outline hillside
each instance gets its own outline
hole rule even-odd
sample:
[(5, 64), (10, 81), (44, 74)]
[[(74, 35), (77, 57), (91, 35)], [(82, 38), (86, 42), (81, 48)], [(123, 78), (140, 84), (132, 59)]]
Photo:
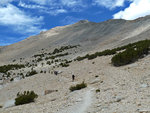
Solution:
[[(53, 28), (47, 31), (42, 32), (38, 35), (30, 37), (20, 42), (7, 46), (0, 47), (0, 62), (1, 60), (0, 69), (0, 112), (5, 113), (90, 113), (144, 113), (150, 112), (150, 97), (149, 93), (150, 89), (150, 77), (149, 72), (150, 58), (149, 51), (150, 41), (144, 39), (150, 39), (150, 15), (145, 17), (130, 21), (118, 19), (119, 20), (110, 20), (99, 23), (90, 22), (87, 20), (82, 20), (74, 24), (70, 25)], [(116, 67), (112, 62), (112, 58), (116, 55), (127, 50), (131, 50), (136, 52), (135, 58), (142, 50), (146, 49), (146, 52), (134, 59), (134, 55), (130, 54), (134, 60), (128, 63), (120, 64)], [(32, 90), (39, 96), (34, 102), (27, 104), (16, 106), (15, 107), (14, 102), (18, 92), (30, 91)], [(82, 83), (83, 81), (88, 85), (83, 89), (71, 92), (69, 87)], [(131, 44), (125, 48), (123, 46), (137, 41), (136, 45)], [(145, 40), (143, 44), (138, 45), (140, 40)], [(80, 61), (76, 59), (81, 57), (86, 57)], [(75, 80), (72, 82), (72, 75), (75, 75)]]
[(0, 59), (3, 61), (12, 61), (12, 58), (28, 57), (31, 56), (36, 53), (43, 48), (46, 49), (51, 50), (59, 46), (59, 47), (65, 45), (78, 45), (78, 44), (82, 46), (82, 49), (80, 53), (87, 52), (95, 50), (103, 50), (104, 48), (108, 48), (115, 47), (119, 45), (125, 44), (139, 40), (148, 38), (149, 40), (149, 35), (150, 25), (149, 27), (150, 20), (150, 16), (145, 17), (137, 19), (133, 21), (119, 20), (110, 20), (103, 22), (99, 23), (95, 23), (84, 20), (74, 24), (60, 27), (57, 27), (44, 32), (42, 32), (38, 35), (36, 36), (32, 36), (18, 43), (7, 46), (2, 48), (1, 51)]

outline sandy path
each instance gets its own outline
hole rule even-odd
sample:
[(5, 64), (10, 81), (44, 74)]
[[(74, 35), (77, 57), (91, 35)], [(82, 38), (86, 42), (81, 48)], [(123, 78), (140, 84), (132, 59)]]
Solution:
[(86, 111), (91, 104), (92, 102), (92, 95), (93, 97), (92, 90), (90, 89), (86, 91), (82, 94), (77, 96), (79, 97), (76, 97), (80, 100), (77, 100), (77, 102), (71, 106), (64, 109), (58, 112), (59, 113), (86, 113)]

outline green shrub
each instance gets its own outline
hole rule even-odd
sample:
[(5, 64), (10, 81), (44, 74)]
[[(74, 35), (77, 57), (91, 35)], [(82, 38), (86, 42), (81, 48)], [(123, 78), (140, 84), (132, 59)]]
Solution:
[(96, 54), (92, 54), (85, 57), (89, 58), (87, 59), (90, 60), (94, 59), (98, 56)]
[(86, 55), (82, 57), (78, 56), (75, 60), (80, 61), (85, 59), (89, 57), (89, 54), (86, 54)]
[(64, 67), (68, 67), (70, 65), (67, 63), (60, 63), (60, 66)]
[(49, 61), (48, 60), (46, 64), (51, 65), (51, 62)]
[[(68, 52), (63, 54), (59, 54), (52, 56), (46, 57), (45, 60), (52, 59), (56, 59), (54, 58), (65, 56), (69, 54)], [(58, 60), (55, 61), (58, 62)]]
[(78, 56), (75, 60), (76, 62), (76, 60), (79, 61), (86, 59), (83, 57)]
[(98, 89), (97, 88), (96, 93), (100, 92), (100, 89)]
[(120, 47), (115, 48), (110, 50), (110, 49), (105, 50), (101, 52), (97, 52), (93, 54), (88, 55), (90, 54), (88, 54), (84, 56), (80, 57), (82, 56), (79, 56), (74, 60), (77, 61), (75, 60), (80, 61), (86, 59), (90, 60), (95, 58), (99, 56), (113, 55), (117, 53), (119, 51), (123, 50), (123, 52), (121, 52), (116, 55), (112, 58), (112, 61), (113, 65), (118, 66), (124, 65), (134, 62), (140, 58), (145, 57), (143, 56), (149, 54), (150, 46), (150, 40), (141, 40), (143, 41), (139, 41), (131, 44), (131, 43), (127, 45)]
[(75, 85), (77, 86), (72, 86), (69, 88), (71, 92), (72, 91), (79, 90), (83, 88), (87, 87), (87, 84), (83, 82), (80, 84)]
[(112, 55), (116, 53), (117, 50), (115, 49), (109, 50), (111, 49), (108, 49), (104, 51), (100, 53), (100, 54), (104, 56), (108, 55)]
[(24, 68), (26, 67), (22, 64), (10, 64), (8, 65), (0, 66), (0, 73), (5, 73), (5, 74), (10, 70), (12, 70)]
[(65, 63), (69, 63), (68, 64), (72, 62), (72, 60), (68, 61), (69, 60), (65, 60)]
[(15, 59), (12, 61), (15, 62), (17, 60)]
[(15, 99), (15, 105), (20, 105), (30, 103), (35, 101), (35, 99), (39, 96), (33, 92), (35, 91), (24, 91), (24, 93), (19, 93), (18, 91), (17, 97)]
[(56, 59), (55, 62), (58, 62), (60, 60)]
[(95, 78), (99, 77), (100, 76), (96, 75)]
[(41, 57), (37, 59), (37, 62), (39, 62), (43, 60)]
[(11, 78), (10, 81), (14, 81), (14, 78)]
[(55, 48), (52, 54), (55, 54), (61, 52), (60, 50), (56, 48), (56, 50)]
[(23, 75), (23, 73), (20, 73), (20, 75)]
[(52, 53), (53, 54), (59, 53), (65, 51), (63, 50), (73, 49), (71, 48), (76, 48), (80, 45), (76, 45), (74, 46), (69, 45), (67, 46), (61, 46), (58, 50), (56, 47)]
[(36, 74), (38, 74), (35, 70), (31, 70), (33, 71), (27, 73), (26, 76), (27, 77), (32, 76)]
[(102, 56), (111, 55), (115, 54), (117, 50), (116, 49), (112, 49), (112, 50), (107, 49), (107, 50), (101, 52), (97, 52), (93, 54), (90, 55), (88, 54), (82, 57), (78, 56), (75, 60), (79, 61), (83, 60), (87, 58), (89, 60), (91, 60), (97, 58), (98, 56)]
[(114, 56), (113, 56), (111, 60), (113, 65), (116, 66), (120, 66), (132, 63), (136, 61), (140, 58), (145, 57), (143, 56), (149, 54), (150, 40), (143, 40), (145, 41), (140, 41), (133, 44), (128, 44), (130, 45), (125, 47), (129, 47), (124, 51), (119, 53)]
[(43, 57), (45, 56), (43, 55), (47, 53), (42, 53), (40, 54), (39, 54), (32, 56), (36, 58), (37, 57)]

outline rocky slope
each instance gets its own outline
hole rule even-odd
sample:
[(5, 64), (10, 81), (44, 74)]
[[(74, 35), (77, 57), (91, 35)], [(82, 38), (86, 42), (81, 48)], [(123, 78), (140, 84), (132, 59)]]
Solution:
[[(1, 113), (62, 113), (89, 113), (87, 112), (94, 113), (105, 113), (103, 112), (112, 113), (114, 112), (119, 113), (142, 113), (140, 112), (146, 113), (150, 111), (150, 102), (149, 93), (150, 89), (149, 85), (150, 85), (149, 81), (150, 77), (149, 73), (150, 57), (148, 56), (145, 58), (140, 60), (136, 63), (121, 67), (116, 68), (110, 64), (110, 60), (111, 56), (107, 57), (100, 57), (90, 61), (86, 60), (80, 62), (76, 62), (72, 63), (69, 67), (65, 68), (57, 68), (57, 70), (61, 70), (63, 72), (56, 76), (57, 75), (47, 73), (45, 74), (40, 74), (15, 82), (8, 84), (7, 86), (0, 90), (0, 101), (2, 105), (7, 106), (3, 103), (8, 103), (15, 98), (18, 91), (22, 92), (26, 90), (34, 90), (39, 96), (35, 103), (28, 104), (24, 105), (0, 109)], [(80, 83), (84, 80), (87, 83), (88, 87), (82, 90), (71, 92), (69, 91), (69, 87), (78, 83)], [(44, 96), (44, 90), (58, 90), (58, 92), (53, 92)], [(72, 82), (71, 77), (71, 73), (73, 73), (77, 76), (75, 82)], [(98, 88), (101, 92), (95, 92)], [(85, 96), (88, 95), (88, 98)]]
[[(92, 60), (74, 61), (77, 56), (81, 56), (86, 54), (111, 48), (137, 41), (138, 40), (150, 39), (150, 16), (145, 16), (147, 17), (137, 19), (132, 21), (120, 20), (110, 20), (100, 23), (95, 23), (83, 20), (71, 25), (54, 28), (48, 31), (42, 32), (36, 36), (32, 36), (18, 43), (2, 47), (0, 53), (1, 66), (5, 64), (17, 64), (16, 69), (11, 69), (3, 73), (0, 73), (0, 107), (1, 105), (0, 112), (5, 113), (146, 113), (150, 112), (150, 94), (149, 96), (150, 88), (150, 71), (149, 67), (150, 63), (150, 57), (149, 55), (144, 58), (139, 60), (135, 63), (119, 67), (114, 67), (111, 63), (112, 55), (98, 57)], [(26, 90), (34, 90), (39, 96), (34, 103), (27, 104), (19, 106), (14, 106), (14, 100), (18, 92), (28, 91)], [(83, 81), (87, 84), (87, 88), (78, 91), (70, 92), (69, 88), (72, 86), (82, 82)], [(75, 81), (72, 83), (71, 76), (73, 73), (75, 76)], [(37, 72), (35, 75), (30, 75), (33, 70)], [(19, 64), (23, 64), (25, 67), (18, 68)], [(54, 75), (54, 71), (58, 71), (58, 75)]]
[(82, 47), (81, 53), (96, 50), (102, 50), (106, 48), (110, 48), (116, 46), (124, 44), (131, 42), (148, 38), (149, 39), (150, 34), (149, 29), (150, 31), (150, 16), (145, 16), (147, 17), (137, 19), (132, 21), (120, 20), (109, 20), (104, 22), (98, 23), (90, 22), (86, 20), (79, 21), (79, 22), (72, 25), (70, 25), (59, 27), (54, 28), (47, 31), (43, 32), (36, 36), (32, 36), (18, 43), (10, 45), (10, 46), (3, 47), (1, 50), (0, 56), (1, 62), (4, 61), (2, 62), (13, 61), (11, 60), (17, 58), (26, 57), (24, 58), (31, 56), (43, 48), (46, 49), (51, 50), (59, 46), (68, 45), (76, 45), (80, 44)]

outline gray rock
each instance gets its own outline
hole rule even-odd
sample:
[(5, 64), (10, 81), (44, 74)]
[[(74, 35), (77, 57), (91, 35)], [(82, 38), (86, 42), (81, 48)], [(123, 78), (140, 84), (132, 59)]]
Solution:
[(141, 84), (141, 88), (147, 88), (148, 86), (148, 84)]

